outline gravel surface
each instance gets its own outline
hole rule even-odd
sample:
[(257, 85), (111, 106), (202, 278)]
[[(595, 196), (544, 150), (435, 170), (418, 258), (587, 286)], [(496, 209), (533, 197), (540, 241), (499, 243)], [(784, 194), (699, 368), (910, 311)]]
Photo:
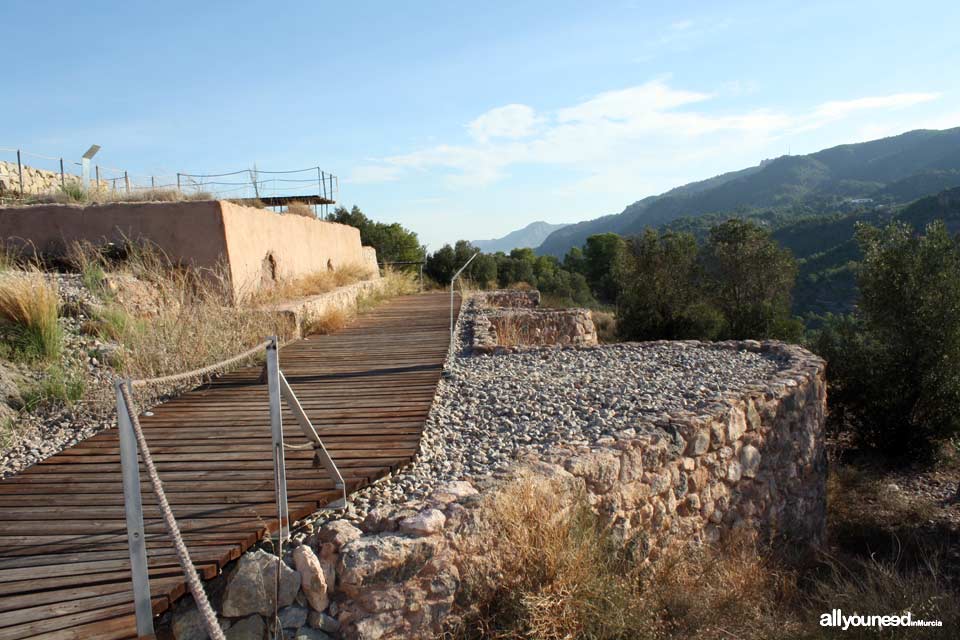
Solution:
[(418, 460), (402, 471), (352, 495), (344, 517), (359, 521), (374, 507), (424, 498), (438, 485), (451, 480), (476, 478), (505, 471), (518, 456), (529, 451), (543, 451), (558, 444), (590, 444), (682, 408), (689, 411), (716, 401), (719, 395), (767, 380), (781, 365), (773, 356), (689, 343), (620, 344), (585, 348), (542, 348), (514, 354), (472, 356), (463, 352), (466, 335), (475, 313), (468, 303), (458, 325), (457, 354), (447, 363), (452, 379), (443, 379), (426, 425)]

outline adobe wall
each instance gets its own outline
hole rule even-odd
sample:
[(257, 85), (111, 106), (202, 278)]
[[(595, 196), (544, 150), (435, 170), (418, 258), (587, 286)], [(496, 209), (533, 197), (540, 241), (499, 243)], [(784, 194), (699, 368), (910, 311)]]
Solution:
[(270, 211), (220, 201), (230, 273), (235, 292), (241, 295), (255, 290), (270, 279), (289, 279), (326, 269), (338, 268), (348, 264), (365, 264), (365, 259), (358, 228), (296, 215), (279, 215)]
[(73, 241), (86, 241), (96, 244), (129, 240), (146, 240), (160, 248), (174, 261), (202, 268), (227, 267), (235, 296), (239, 297), (281, 278), (292, 278), (352, 263), (370, 264), (372, 248), (365, 251), (361, 245), (359, 231), (354, 227), (293, 215), (285, 215), (223, 201), (182, 202), (109, 203), (84, 206), (54, 204), (0, 209), (0, 240), (33, 247), (44, 254), (61, 255)]

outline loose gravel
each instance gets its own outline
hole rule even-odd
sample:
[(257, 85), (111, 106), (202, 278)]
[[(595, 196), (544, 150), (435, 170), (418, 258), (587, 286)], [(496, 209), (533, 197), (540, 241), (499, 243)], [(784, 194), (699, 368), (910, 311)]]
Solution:
[(423, 436), (420, 455), (411, 466), (352, 495), (343, 517), (359, 521), (373, 508), (424, 498), (440, 484), (451, 480), (479, 478), (504, 472), (521, 454), (544, 451), (556, 445), (588, 445), (631, 429), (656, 429), (651, 423), (679, 409), (694, 410), (717, 401), (722, 395), (771, 378), (782, 365), (774, 356), (695, 343), (655, 343), (621, 344), (582, 348), (542, 348), (505, 355), (470, 355), (464, 351), (465, 339), (476, 313), (472, 304), (466, 304), (459, 321), (456, 352), (446, 364), (453, 377), (442, 379)]

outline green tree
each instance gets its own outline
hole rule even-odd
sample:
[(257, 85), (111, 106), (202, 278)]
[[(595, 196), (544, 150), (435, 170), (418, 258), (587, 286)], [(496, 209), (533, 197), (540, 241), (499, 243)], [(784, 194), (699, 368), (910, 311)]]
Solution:
[(572, 247), (565, 256), (563, 262), (563, 268), (572, 273), (586, 274), (587, 268), (587, 264), (586, 259), (582, 250), (580, 247)]
[(339, 207), (326, 216), (326, 220), (359, 228), (361, 239), (361, 243), (366, 246), (372, 246), (377, 251), (377, 257), (380, 262), (414, 262), (423, 260), (426, 254), (426, 250), (419, 242), (417, 234), (403, 227), (397, 223), (387, 224), (374, 221), (365, 215), (357, 206), (353, 206), (349, 211), (344, 207)]
[(929, 450), (937, 441), (960, 434), (960, 324), (960, 239), (951, 236), (941, 220), (930, 224), (922, 237), (904, 224), (892, 224), (882, 230), (864, 224), (857, 230), (857, 240), (864, 255), (857, 277), (861, 296), (855, 316), (828, 318), (814, 348), (829, 361), (828, 374), (831, 384), (832, 415), (837, 425), (854, 429), (862, 443), (898, 456)]
[(588, 237), (583, 251), (585, 262), (585, 276), (594, 294), (600, 301), (610, 303), (615, 302), (618, 294), (618, 285), (616, 267), (626, 246), (625, 240), (619, 235), (612, 233), (605, 233)]
[(617, 305), (618, 331), (624, 339), (634, 340), (675, 339), (715, 339), (723, 330), (725, 323), (723, 316), (709, 301), (705, 293), (702, 269), (698, 259), (699, 247), (693, 234), (665, 232), (662, 236), (650, 228), (644, 234), (630, 240), (617, 268), (620, 293)]
[(456, 254), (453, 248), (448, 244), (445, 245), (427, 257), (424, 269), (424, 273), (439, 284), (447, 284), (450, 280), (455, 272), (459, 267), (456, 263)]
[(702, 251), (702, 261), (708, 294), (714, 305), (725, 317), (727, 325), (725, 333), (727, 337), (737, 339), (776, 337), (796, 341), (802, 335), (802, 324), (790, 315), (791, 292), (797, 275), (796, 261), (788, 250), (782, 248), (770, 237), (770, 233), (750, 221), (731, 219), (711, 229), (708, 240)]

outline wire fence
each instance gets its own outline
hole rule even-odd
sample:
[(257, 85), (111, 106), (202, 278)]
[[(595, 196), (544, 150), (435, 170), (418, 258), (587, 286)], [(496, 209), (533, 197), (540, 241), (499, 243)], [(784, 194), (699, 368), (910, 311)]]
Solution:
[(269, 171), (255, 168), (217, 174), (198, 174), (180, 173), (176, 174), (176, 188), (187, 193), (209, 193), (217, 195), (230, 194), (230, 198), (258, 199), (310, 197), (331, 202), (335, 202), (339, 193), (339, 182), (337, 176), (323, 170), (318, 166), (303, 169), (282, 171)]
[(25, 151), (18, 148), (0, 147), (0, 199), (22, 200), (28, 197), (54, 193), (72, 186), (81, 186), (87, 190), (132, 196), (158, 190), (166, 191), (175, 190), (186, 195), (195, 196), (206, 194), (214, 198), (249, 200), (258, 200), (272, 206), (282, 206), (291, 200), (299, 199), (309, 204), (325, 206), (337, 202), (339, 194), (339, 178), (318, 166), (295, 170), (273, 171), (254, 168), (228, 172), (203, 174), (186, 172), (147, 174), (133, 174), (126, 170), (91, 162), (87, 183), (83, 185), (82, 162)]

